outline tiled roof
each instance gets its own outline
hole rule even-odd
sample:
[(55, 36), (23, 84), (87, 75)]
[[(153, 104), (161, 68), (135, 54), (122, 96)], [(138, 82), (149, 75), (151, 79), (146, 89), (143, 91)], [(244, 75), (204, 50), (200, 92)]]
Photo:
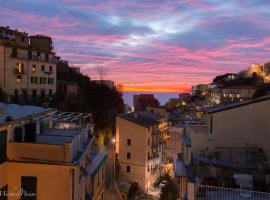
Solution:
[(127, 113), (119, 115), (119, 117), (135, 123), (148, 128), (149, 127), (159, 123), (159, 119), (160, 120), (164, 117), (155, 114), (151, 112), (147, 112), (145, 111), (143, 112), (137, 112)]

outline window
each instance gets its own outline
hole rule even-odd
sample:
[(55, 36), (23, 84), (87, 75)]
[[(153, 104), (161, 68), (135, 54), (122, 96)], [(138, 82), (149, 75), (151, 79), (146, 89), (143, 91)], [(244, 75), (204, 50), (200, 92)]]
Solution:
[(32, 98), (35, 99), (36, 97), (36, 90), (32, 90)]
[(7, 200), (8, 198), (8, 185), (6, 185), (0, 189), (0, 200)]
[(52, 89), (49, 89), (49, 94), (51, 97), (52, 93)]
[(51, 66), (49, 66), (49, 70), (52, 74), (53, 71), (53, 67)]
[(17, 48), (12, 48), (12, 56), (17, 57)]
[(129, 152), (127, 152), (127, 159), (131, 159), (131, 153)]
[(37, 66), (36, 65), (32, 65), (32, 71), (34, 74), (37, 70)]
[(150, 153), (148, 151), (148, 160), (150, 160)]
[(15, 89), (14, 92), (14, 96), (18, 96), (19, 92), (18, 94), (18, 89)]
[(39, 52), (37, 52), (37, 54), (38, 60), (41, 56), (41, 53)]
[(22, 89), (22, 95), (25, 100), (26, 100), (27, 96), (27, 90), (26, 89)]
[(45, 66), (43, 65), (41, 65), (41, 71), (45, 71)]
[(45, 61), (48, 61), (49, 59), (49, 55), (47, 54), (45, 54)]
[(148, 146), (150, 146), (150, 139), (148, 139)]
[(131, 169), (130, 166), (127, 166), (126, 169), (127, 173), (130, 173)]
[(22, 83), (22, 76), (17, 76), (16, 82), (18, 83)]
[(213, 128), (213, 116), (210, 116), (210, 134), (212, 134)]
[(131, 139), (127, 139), (127, 145), (130, 146), (131, 146)]
[(31, 59), (32, 59), (32, 51), (28, 51), (28, 58)]
[(42, 99), (45, 98), (45, 89), (41, 89), (41, 97)]
[(22, 176), (21, 179), (21, 191), (25, 191), (22, 193), (21, 200), (36, 200), (37, 198), (37, 177), (26, 176)]
[(31, 84), (38, 84), (38, 77), (35, 77), (31, 76)]
[(0, 163), (1, 163), (5, 161), (6, 161), (7, 157), (7, 133), (6, 131), (2, 131), (1, 133), (0, 131)]
[(22, 63), (17, 63), (16, 66), (16, 72), (19, 73), (24, 73), (24, 64)]
[(46, 84), (46, 77), (39, 77), (40, 83), (41, 84)]
[(48, 84), (54, 84), (54, 78), (48, 78)]

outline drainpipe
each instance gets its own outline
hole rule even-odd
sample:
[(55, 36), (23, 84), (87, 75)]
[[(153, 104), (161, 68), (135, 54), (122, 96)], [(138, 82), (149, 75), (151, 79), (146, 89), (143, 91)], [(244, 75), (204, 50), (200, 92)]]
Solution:
[(5, 76), (6, 70), (6, 53), (5, 52), (6, 48), (4, 45), (4, 71), (3, 69), (4, 73), (4, 78), (3, 76), (4, 81), (3, 85), (5, 89), (5, 84), (6, 74)]
[(76, 199), (75, 198), (74, 189), (74, 184), (75, 186), (74, 181), (74, 169), (71, 170), (72, 175), (71, 179), (72, 177), (72, 200)]

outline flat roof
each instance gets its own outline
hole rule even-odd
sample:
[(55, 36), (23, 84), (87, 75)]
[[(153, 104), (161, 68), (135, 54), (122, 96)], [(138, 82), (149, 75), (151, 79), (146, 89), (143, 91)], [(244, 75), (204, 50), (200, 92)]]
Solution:
[(5, 123), (8, 116), (12, 117), (13, 120), (17, 120), (33, 115), (39, 114), (44, 112), (53, 111), (54, 109), (49, 108), (45, 108), (37, 106), (25, 105), (13, 104), (9, 104), (0, 102), (0, 108), (3, 112), (4, 113), (0, 113), (0, 124)]
[(270, 100), (270, 95), (266, 95), (268, 96), (264, 96), (256, 98), (253, 99), (240, 102), (224, 104), (219, 105), (207, 108), (206, 111), (206, 112), (212, 114), (210, 113), (215, 113), (232, 109), (240, 107), (245, 106), (252, 104), (257, 103), (264, 101)]

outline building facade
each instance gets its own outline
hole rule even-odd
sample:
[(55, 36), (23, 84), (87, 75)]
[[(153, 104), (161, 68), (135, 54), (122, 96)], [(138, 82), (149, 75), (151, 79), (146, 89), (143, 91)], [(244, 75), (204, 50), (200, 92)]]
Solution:
[(227, 101), (231, 102), (232, 101), (240, 101), (249, 99), (253, 98), (253, 97), (257, 90), (257, 87), (253, 86), (230, 86), (232, 87), (227, 87), (223, 88), (220, 90), (223, 101), (227, 102)]
[(133, 95), (133, 100), (134, 110), (137, 111), (143, 111), (148, 107), (159, 107), (160, 103), (159, 102), (154, 96), (153, 94), (140, 94), (136, 95)]
[(166, 141), (168, 138), (168, 127), (166, 118), (154, 114), (150, 112), (135, 112), (131, 113), (123, 114), (117, 117), (116, 140), (116, 152), (118, 155), (120, 166), (120, 177), (125, 180), (132, 182), (138, 183), (139, 187), (146, 193), (154, 182), (162, 172), (162, 168), (167, 159), (166, 152)]
[(228, 162), (238, 164), (235, 166), (248, 167), (259, 167), (252, 164), (259, 164), (257, 163), (249, 163), (249, 156), (245, 154), (252, 151), (261, 150), (264, 152), (267, 162), (270, 158), (270, 149), (267, 141), (268, 141), (270, 127), (268, 122), (269, 114), (268, 109), (270, 105), (270, 100), (269, 96), (266, 96), (241, 102), (215, 106), (208, 108), (204, 117), (206, 122), (206, 126), (186, 126), (185, 133), (186, 137), (191, 141), (191, 149), (192, 153), (195, 158), (199, 156), (203, 150), (207, 148), (220, 153), (220, 159), (228, 161)]
[[(12, 104), (6, 104), (0, 103), (0, 107), (2, 111), (0, 115), (0, 189), (1, 199), (17, 200), (29, 199), (33, 200), (37, 199), (41, 200), (54, 199), (72, 200), (89, 199), (95, 199), (100, 200), (104, 199), (103, 193), (105, 182), (105, 163), (107, 158), (107, 154), (96, 146), (94, 142), (93, 127), (91, 123), (91, 115), (88, 113), (73, 113), (59, 112), (53, 109), (46, 109), (41, 107)], [(32, 195), (30, 199), (28, 195)]]
[(21, 99), (24, 100), (29, 99), (44, 98), (47, 96), (53, 95), (56, 91), (56, 64), (57, 60), (53, 51), (53, 47), (51, 38), (46, 36), (40, 35), (31, 36), (29, 37), (27, 33), (13, 30), (8, 27), (0, 27), (0, 87), (8, 97), (17, 100)]

